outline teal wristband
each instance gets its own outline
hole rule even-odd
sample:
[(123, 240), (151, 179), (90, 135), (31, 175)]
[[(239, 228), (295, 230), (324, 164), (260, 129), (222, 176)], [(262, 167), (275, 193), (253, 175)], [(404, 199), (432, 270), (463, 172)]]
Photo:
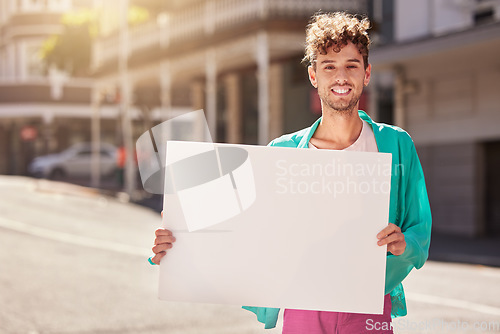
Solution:
[(158, 265), (152, 261), (153, 256), (152, 256), (148, 258), (148, 262), (152, 265)]

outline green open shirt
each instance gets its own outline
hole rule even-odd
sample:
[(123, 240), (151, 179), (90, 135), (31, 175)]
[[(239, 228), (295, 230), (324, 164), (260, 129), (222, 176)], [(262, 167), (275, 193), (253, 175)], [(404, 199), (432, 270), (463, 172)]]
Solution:
[[(402, 282), (413, 268), (421, 268), (428, 257), (431, 229), (431, 215), (423, 172), (413, 142), (408, 133), (397, 127), (374, 122), (365, 112), (359, 110), (359, 117), (372, 126), (379, 152), (392, 153), (392, 167), (389, 218), (389, 222), (393, 223), (400, 227), (405, 237), (406, 245), (405, 251), (400, 257), (387, 253), (385, 294), (390, 293), (392, 305), (392, 317), (403, 316), (407, 314), (405, 298)], [(272, 141), (268, 146), (307, 148), (310, 140), (321, 120), (320, 117), (312, 126), (291, 134), (284, 135)], [(265, 324), (265, 329), (275, 327), (278, 318), (279, 308), (253, 307), (244, 306), (242, 307), (255, 313), (259, 321)]]

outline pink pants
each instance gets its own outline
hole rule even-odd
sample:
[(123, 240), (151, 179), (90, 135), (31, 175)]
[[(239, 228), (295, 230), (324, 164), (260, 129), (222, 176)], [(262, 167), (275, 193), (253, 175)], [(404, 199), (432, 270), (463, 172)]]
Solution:
[(384, 313), (380, 315), (334, 312), (285, 309), (283, 321), (283, 334), (349, 334), (372, 333), (382, 334), (393, 333), (391, 319), (391, 301), (388, 293), (384, 299)]

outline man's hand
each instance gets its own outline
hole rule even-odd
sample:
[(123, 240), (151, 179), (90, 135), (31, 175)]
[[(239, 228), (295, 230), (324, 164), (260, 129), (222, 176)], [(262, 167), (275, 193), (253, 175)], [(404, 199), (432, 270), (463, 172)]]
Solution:
[(394, 255), (400, 255), (404, 253), (406, 247), (406, 243), (404, 235), (399, 227), (392, 223), (388, 223), (390, 224), (379, 233), (377, 235), (378, 240), (379, 238), (378, 245), (381, 246), (388, 244), (386, 249)]
[[(155, 231), (155, 236), (154, 245), (152, 248), (152, 250), (155, 255), (151, 259), (152, 262), (156, 264), (160, 264), (160, 260), (166, 255), (166, 251), (171, 248), (176, 239), (175, 238), (170, 230), (160, 228)], [(162, 214), (163, 217), (163, 211)]]

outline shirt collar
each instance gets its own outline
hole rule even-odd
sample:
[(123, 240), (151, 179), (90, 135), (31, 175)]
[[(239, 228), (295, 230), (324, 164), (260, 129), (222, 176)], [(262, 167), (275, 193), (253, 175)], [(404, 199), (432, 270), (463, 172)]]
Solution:
[[(323, 117), (320, 117), (309, 127), (299, 143), (298, 148), (308, 148), (309, 146), (309, 142), (321, 121)], [(373, 121), (364, 111), (360, 110), (359, 109), (358, 114), (361, 119), (365, 121), (373, 127)]]

